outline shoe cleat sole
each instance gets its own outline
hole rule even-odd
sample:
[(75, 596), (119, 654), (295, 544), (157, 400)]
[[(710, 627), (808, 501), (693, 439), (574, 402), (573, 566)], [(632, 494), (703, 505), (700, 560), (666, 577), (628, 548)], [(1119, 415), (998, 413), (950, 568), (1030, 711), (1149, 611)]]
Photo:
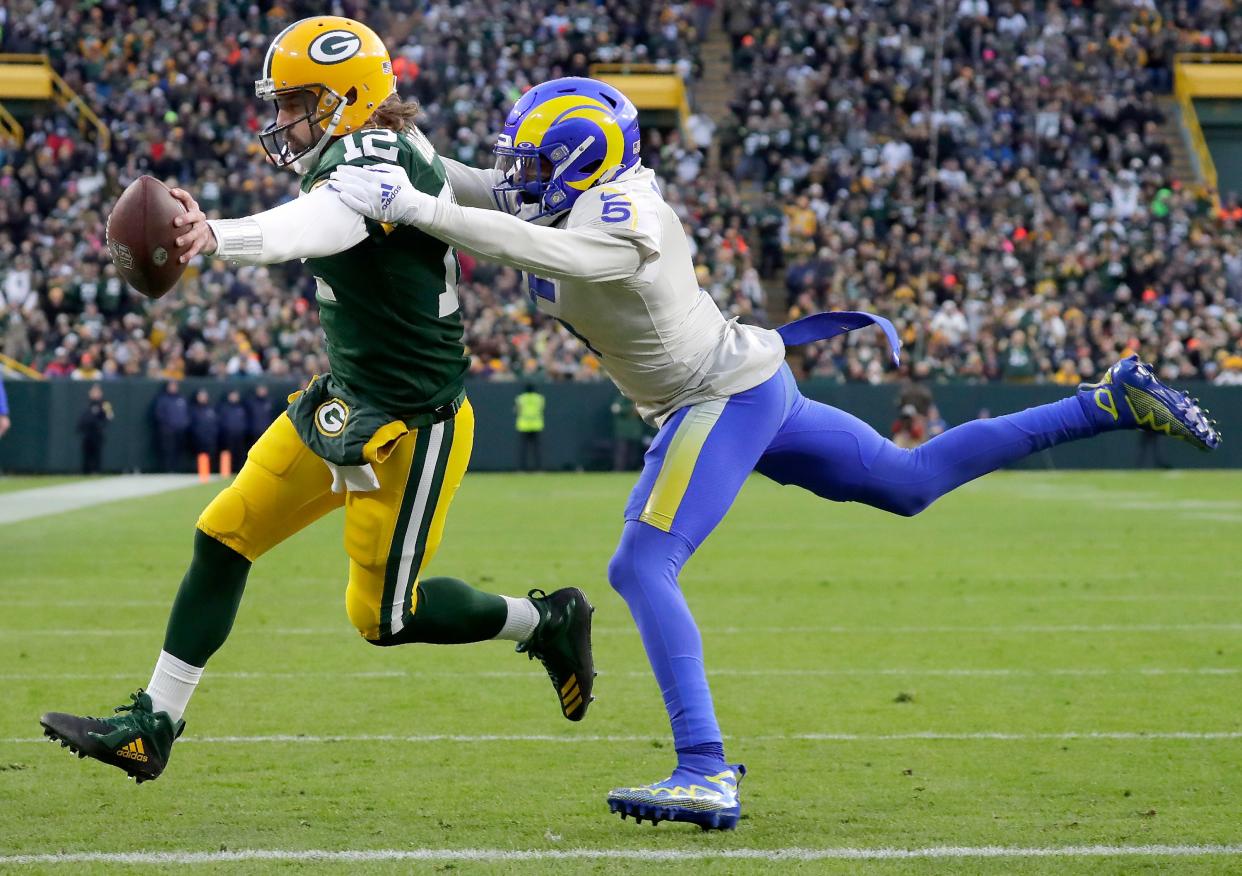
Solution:
[(636, 824), (641, 824), (645, 821), (655, 826), (664, 821), (692, 824), (697, 825), (703, 831), (719, 830), (723, 831), (736, 829), (740, 817), (740, 813), (714, 812), (700, 812), (643, 804), (630, 804), (625, 801), (609, 800), (608, 805), (611, 813), (618, 814), (623, 821), (632, 816)]
[[(79, 745), (63, 737), (50, 727), (43, 725), (44, 734), (52, 743), (58, 743), (62, 748), (66, 748), (79, 759), (84, 759), (89, 756)], [(119, 768), (130, 778), (134, 779), (137, 785), (151, 778), (132, 771), (127, 762), (116, 760), (106, 760), (99, 758), (93, 758), (105, 764)]]

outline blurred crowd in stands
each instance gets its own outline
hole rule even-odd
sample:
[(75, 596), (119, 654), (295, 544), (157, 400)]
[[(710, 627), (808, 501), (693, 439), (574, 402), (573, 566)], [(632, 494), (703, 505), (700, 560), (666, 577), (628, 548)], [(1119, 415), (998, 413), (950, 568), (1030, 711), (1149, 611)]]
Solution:
[[(727, 109), (714, 121), (700, 111), (680, 130), (647, 130), (644, 153), (691, 238), (700, 283), (731, 317), (769, 325), (819, 309), (873, 310), (895, 320), (906, 344), (906, 366), (894, 372), (871, 332), (859, 332), (798, 355), (805, 374), (873, 383), (900, 378), (1077, 382), (1095, 375), (1126, 350), (1141, 351), (1169, 378), (1242, 382), (1242, 209), (1174, 173), (1168, 93), (1173, 53), (1242, 47), (1242, 11), (1235, 0), (1055, 2), (1038, 0), (949, 0), (944, 9), (941, 78), (936, 81), (937, 4), (905, 0), (730, 0), (583, 2), (336, 2), (330, 10), (364, 19), (387, 40), (402, 95), (421, 101), (421, 125), (444, 155), (484, 167), (504, 113), (525, 88), (548, 77), (586, 74), (594, 62), (658, 64), (683, 77), (700, 101), (725, 78)], [(35, 118), (23, 148), (0, 140), (0, 353), (55, 378), (239, 376), (303, 377), (326, 369), (312, 281), (300, 264), (242, 268), (204, 257), (172, 293), (154, 304), (133, 294), (118, 278), (103, 246), (106, 211), (124, 186), (144, 172), (190, 188), (210, 215), (240, 217), (297, 196), (297, 180), (266, 165), (254, 134), (269, 122), (270, 107), (253, 98), (253, 82), (271, 37), (292, 19), (325, 11), (322, 3), (11, 1), (0, 12), (0, 51), (43, 53), (104, 120), (112, 135), (106, 153), (62, 114)], [(515, 272), (463, 256), (460, 295), (474, 374), (493, 379), (601, 380), (600, 364), (576, 338), (534, 311)], [(720, 76), (704, 77), (704, 38), (724, 38)]]

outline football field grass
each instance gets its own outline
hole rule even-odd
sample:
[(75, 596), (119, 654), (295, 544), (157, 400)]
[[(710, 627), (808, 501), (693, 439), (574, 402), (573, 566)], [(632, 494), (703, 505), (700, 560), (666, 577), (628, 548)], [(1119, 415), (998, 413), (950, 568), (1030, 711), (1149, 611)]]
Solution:
[(1239, 873), (1242, 856), (1242, 472), (1002, 473), (967, 486), (911, 521), (859, 506), (837, 505), (755, 478), (682, 577), (700, 626), (729, 757), (747, 764), (740, 829), (711, 835), (681, 824), (635, 825), (608, 814), (603, 798), (610, 786), (659, 780), (673, 766), (666, 717), (627, 611), (604, 577), (631, 477), (607, 475), (469, 475), (457, 497), (434, 570), (507, 594), (579, 584), (594, 598), (598, 700), (582, 724), (564, 722), (542, 669), (504, 643), (375, 649), (357, 639), (342, 607), (346, 566), (339, 513), (287, 542), (255, 566), (232, 637), (208, 667), (166, 774), (139, 788), (119, 772), (39, 740), (38, 714), (50, 709), (102, 714), (147, 680), (160, 646), (168, 607), (188, 558), (194, 519), (218, 486), (197, 487), (0, 527), (0, 871), (141, 872), (196, 861), (190, 872), (316, 872), (1103, 873)]
[(69, 483), (84, 480), (83, 476), (26, 476), (0, 475), (0, 494)]

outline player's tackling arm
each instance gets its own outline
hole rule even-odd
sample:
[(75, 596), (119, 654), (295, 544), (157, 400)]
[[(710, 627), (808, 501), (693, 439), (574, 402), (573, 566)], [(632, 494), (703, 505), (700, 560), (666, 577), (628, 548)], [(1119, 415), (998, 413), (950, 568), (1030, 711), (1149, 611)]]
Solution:
[(536, 226), (503, 212), (466, 207), (438, 200), (428, 220), (416, 223), (426, 232), (462, 250), (548, 279), (561, 280), (612, 281), (635, 275), (641, 267), (643, 259), (638, 247), (633, 241), (611, 235), (601, 230)]
[(536, 226), (503, 212), (460, 206), (443, 197), (436, 198), (414, 188), (399, 168), (340, 168), (331, 178), (344, 203), (377, 221), (412, 225), (466, 252), (553, 280), (611, 281), (633, 276), (641, 269), (649, 254), (638, 241), (594, 227), (559, 228)]
[(469, 166), (455, 160), (440, 156), (442, 162), (457, 202), (463, 206), (484, 209), (496, 210), (498, 207), (493, 196), (493, 187), (501, 182), (505, 176), (498, 169), (480, 169)]

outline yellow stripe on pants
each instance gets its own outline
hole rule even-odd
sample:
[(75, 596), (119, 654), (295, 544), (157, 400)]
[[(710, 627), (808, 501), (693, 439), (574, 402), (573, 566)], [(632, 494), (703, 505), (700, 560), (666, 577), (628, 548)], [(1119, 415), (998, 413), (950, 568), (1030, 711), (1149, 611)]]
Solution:
[(718, 399), (694, 405), (688, 410), (671, 441), (670, 446), (639, 520), (666, 532), (670, 531), (703, 447), (711, 431), (723, 412), (728, 399)]

